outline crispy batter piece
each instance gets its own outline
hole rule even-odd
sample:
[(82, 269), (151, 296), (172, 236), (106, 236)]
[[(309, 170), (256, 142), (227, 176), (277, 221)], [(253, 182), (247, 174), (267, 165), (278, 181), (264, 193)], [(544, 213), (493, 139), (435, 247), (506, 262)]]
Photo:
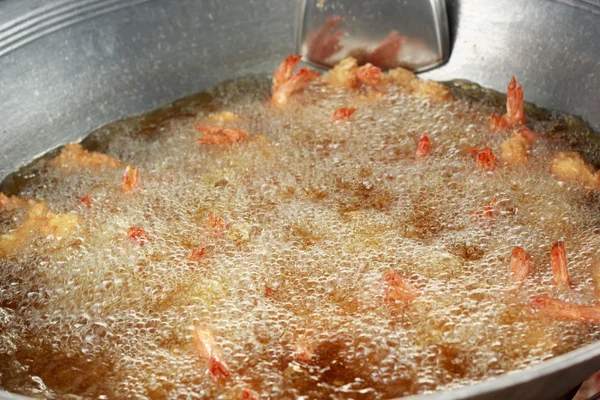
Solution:
[(11, 196), (9, 197), (0, 192), (0, 211), (4, 210), (8, 211), (23, 207), (27, 205), (27, 201), (16, 196)]
[(78, 143), (69, 143), (62, 149), (59, 155), (50, 161), (50, 165), (54, 167), (66, 170), (75, 170), (81, 168), (97, 168), (102, 167), (117, 168), (123, 164), (116, 159), (108, 155), (96, 152), (90, 152), (86, 150)]
[(428, 80), (419, 79), (413, 82), (413, 89), (411, 93), (416, 96), (429, 98), (429, 99), (440, 102), (450, 102), (454, 100), (451, 92), (449, 88), (437, 82), (432, 81)]
[(551, 173), (556, 176), (559, 180), (578, 182), (584, 185), (585, 187), (595, 189), (600, 186), (600, 179), (598, 174), (591, 165), (587, 164), (581, 155), (576, 152), (559, 152), (551, 162), (550, 169)]
[(531, 148), (530, 142), (524, 134), (517, 132), (508, 139), (502, 142), (500, 146), (501, 150), (501, 157), (504, 161), (506, 163), (510, 165), (525, 164), (528, 160), (528, 154)]
[(30, 200), (27, 205), (28, 209), (27, 215), (21, 226), (0, 236), (0, 256), (12, 255), (18, 250), (31, 244), (35, 238), (39, 235), (45, 236), (56, 240), (60, 240), (71, 235), (79, 225), (79, 219), (76, 215), (70, 214), (55, 214), (48, 211), (45, 202)]
[(356, 87), (358, 83), (358, 79), (356, 75), (356, 71), (358, 67), (357, 60), (352, 57), (349, 57), (342, 60), (336, 65), (326, 74), (324, 76), (324, 80), (328, 85), (347, 88), (351, 88)]
[(454, 100), (454, 98), (449, 88), (439, 83), (429, 80), (419, 79), (412, 71), (399, 67), (389, 71), (386, 75), (386, 81), (396, 85), (405, 93), (413, 96), (424, 97), (440, 102), (450, 102)]
[(232, 112), (228, 111), (221, 111), (221, 112), (209, 114), (206, 118), (207, 121), (213, 123), (223, 125), (239, 121), (240, 116)]

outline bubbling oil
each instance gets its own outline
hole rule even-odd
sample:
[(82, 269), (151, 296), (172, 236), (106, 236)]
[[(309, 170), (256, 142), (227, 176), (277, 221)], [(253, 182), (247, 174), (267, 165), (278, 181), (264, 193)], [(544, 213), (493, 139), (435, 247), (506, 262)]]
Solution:
[[(560, 183), (547, 171), (551, 156), (570, 145), (562, 140), (539, 139), (526, 166), (502, 166), (484, 173), (464, 151), (465, 146), (490, 146), (496, 153), (507, 135), (489, 133), (489, 105), (465, 100), (442, 104), (402, 94), (390, 86), (377, 98), (366, 99), (359, 93), (314, 84), (280, 110), (268, 104), (270, 81), (259, 78), (224, 83), (211, 91), (149, 115), (112, 124), (95, 132), (84, 144), (141, 169), (142, 185), (133, 195), (120, 193), (120, 170), (92, 169), (66, 174), (39, 160), (20, 189), (20, 196), (45, 200), (52, 211), (76, 213), (82, 222), (77, 234), (60, 243), (41, 237), (14, 256), (0, 259), (0, 385), (7, 390), (36, 397), (95, 398), (237, 398), (243, 389), (253, 390), (266, 398), (387, 398), (454, 388), (527, 367), (600, 339), (600, 326), (587, 323), (558, 321), (534, 313), (528, 305), (530, 297), (543, 294), (582, 304), (596, 304), (600, 215), (598, 195), (575, 184)], [(250, 139), (233, 145), (203, 146), (194, 142), (200, 135), (192, 126), (210, 113), (227, 110), (241, 116), (237, 126), (250, 132)], [(231, 379), (214, 384), (194, 347), (193, 329), (196, 325), (212, 330), (231, 371)], [(384, 302), (383, 275), (392, 268), (416, 286), (421, 295), (409, 304)], [(560, 292), (553, 283), (549, 260), (551, 242), (562, 239), (566, 244), (573, 290)], [(510, 283), (510, 256), (513, 246), (521, 246), (532, 255), (533, 270), (522, 287)], [(432, 140), (432, 154), (424, 160), (415, 158), (416, 143), (424, 131)], [(143, 247), (126, 239), (125, 232), (131, 225), (145, 229), (150, 241)], [(223, 235), (212, 235), (205, 226), (211, 211), (228, 223)], [(293, 353), (299, 343), (309, 343), (315, 354), (308, 363), (294, 360)], [(356, 107), (356, 112), (348, 122), (334, 124), (329, 117), (340, 107)], [(23, 215), (2, 215), (1, 234), (15, 227)], [(494, 219), (476, 216), (495, 197), (499, 200)], [(189, 252), (203, 246), (207, 252), (197, 261), (188, 260)], [(76, 205), (85, 193), (94, 201), (90, 209)], [(553, 126), (531, 121), (543, 136)]]

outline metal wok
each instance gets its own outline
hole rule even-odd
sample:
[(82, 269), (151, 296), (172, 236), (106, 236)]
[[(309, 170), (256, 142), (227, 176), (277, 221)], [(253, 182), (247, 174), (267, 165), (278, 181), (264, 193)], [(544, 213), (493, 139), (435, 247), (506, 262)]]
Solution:
[[(188, 94), (201, 91), (222, 80), (253, 73), (271, 73), (282, 58), (294, 50), (293, 32), (295, 5), (293, 1), (257, 0), (242, 2), (231, 0), (0, 0), (0, 179), (49, 149), (81, 138), (93, 129), (113, 120), (152, 109)], [(490, 2), (475, 0), (450, 0), (447, 5), (453, 44), (449, 63), (422, 76), (439, 80), (463, 78), (502, 91), (511, 74), (518, 76), (525, 89), (526, 99), (541, 106), (580, 115), (598, 130), (600, 125), (600, 4), (595, 0), (497, 0)], [(596, 343), (520, 372), (509, 374), (458, 390), (413, 398), (434, 399), (551, 399), (566, 393), (600, 368), (600, 343)], [(0, 398), (16, 398), (6, 393), (0, 392)]]

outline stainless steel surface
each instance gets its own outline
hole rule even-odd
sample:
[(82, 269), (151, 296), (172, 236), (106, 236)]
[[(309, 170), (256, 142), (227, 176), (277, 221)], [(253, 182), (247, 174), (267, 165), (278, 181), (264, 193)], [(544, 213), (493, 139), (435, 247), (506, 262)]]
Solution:
[(444, 63), (448, 59), (450, 42), (445, 4), (445, 0), (374, 0), (366, 1), (344, 0), (298, 0), (298, 6), (296, 32), (296, 51), (303, 55), (303, 60), (320, 67), (327, 68), (331, 67), (344, 58), (351, 55), (363, 62), (369, 62), (384, 69), (402, 66), (417, 71), (423, 71)]
[[(49, 149), (82, 137), (92, 129), (113, 120), (148, 110), (211, 86), (221, 80), (251, 73), (272, 73), (281, 59), (293, 51), (294, 2), (261, 0), (239, 1), (159, 0), (0, 0), (0, 178)], [(453, 49), (448, 63), (423, 75), (440, 80), (464, 78), (504, 91), (511, 73), (524, 83), (525, 99), (541, 105), (582, 115), (598, 129), (600, 122), (600, 7), (599, 1), (499, 0), (488, 2), (478, 0), (447, 1)], [(425, 398), (450, 399), (468, 398), (487, 399), (548, 399), (566, 392), (600, 367), (600, 342), (528, 369), (452, 392), (437, 394)]]

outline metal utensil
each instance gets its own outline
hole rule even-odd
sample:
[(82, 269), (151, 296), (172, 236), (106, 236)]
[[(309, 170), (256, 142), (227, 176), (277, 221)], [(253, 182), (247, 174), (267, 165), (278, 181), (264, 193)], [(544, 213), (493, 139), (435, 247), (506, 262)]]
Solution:
[(388, 69), (400, 66), (416, 71), (428, 70), (444, 63), (449, 57), (450, 41), (448, 27), (448, 20), (444, 0), (377, 0), (361, 1), (339, 0), (299, 0), (297, 4), (296, 51), (303, 56), (304, 61), (323, 68), (330, 68), (345, 57), (352, 56), (362, 64), (369, 62), (383, 69)]

